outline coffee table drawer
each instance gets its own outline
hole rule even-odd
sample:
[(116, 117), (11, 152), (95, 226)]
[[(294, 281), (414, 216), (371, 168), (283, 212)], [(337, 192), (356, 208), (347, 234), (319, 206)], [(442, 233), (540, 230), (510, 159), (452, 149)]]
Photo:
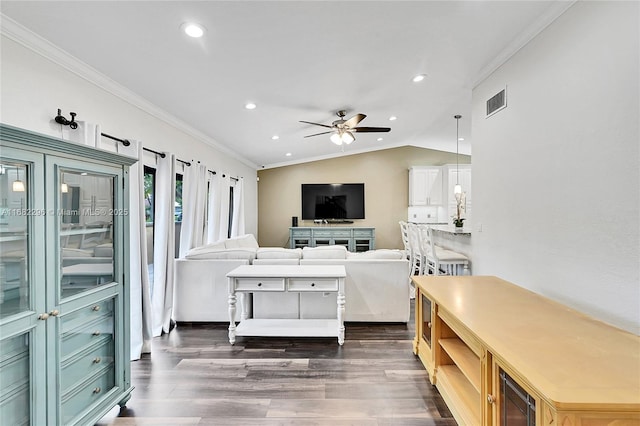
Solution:
[(235, 291), (285, 291), (285, 278), (235, 278)]
[(326, 279), (318, 278), (320, 279), (304, 278), (290, 278), (288, 284), (288, 290), (297, 292), (310, 291), (338, 291), (338, 284), (337, 280), (333, 279)]

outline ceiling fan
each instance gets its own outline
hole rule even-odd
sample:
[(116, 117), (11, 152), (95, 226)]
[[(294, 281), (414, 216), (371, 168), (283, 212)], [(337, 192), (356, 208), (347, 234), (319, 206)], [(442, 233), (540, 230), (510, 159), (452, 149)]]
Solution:
[(330, 140), (337, 145), (349, 144), (355, 140), (353, 133), (389, 132), (391, 129), (387, 127), (356, 127), (367, 116), (363, 114), (357, 114), (347, 120), (344, 119), (346, 112), (345, 110), (341, 110), (336, 113), (339, 118), (338, 120), (333, 121), (331, 125), (327, 125), (323, 124), (306, 121), (300, 121), (300, 122), (319, 126), (327, 128), (332, 130), (326, 131), (310, 135), (304, 136), (305, 138), (325, 134), (332, 134)]

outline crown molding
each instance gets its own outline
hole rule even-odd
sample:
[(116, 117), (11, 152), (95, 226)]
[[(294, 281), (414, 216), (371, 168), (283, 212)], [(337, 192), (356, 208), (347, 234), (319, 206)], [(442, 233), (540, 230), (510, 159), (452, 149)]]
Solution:
[(87, 64), (79, 60), (62, 49), (3, 14), (0, 13), (0, 34), (16, 42), (100, 88), (192, 137), (209, 146), (231, 157), (252, 168), (257, 169), (257, 165), (224, 145), (172, 115), (101, 73)]
[(514, 39), (490, 62), (479, 72), (472, 86), (474, 88), (476, 87), (532, 40), (579, 0), (558, 0), (551, 5), (538, 19), (526, 28)]

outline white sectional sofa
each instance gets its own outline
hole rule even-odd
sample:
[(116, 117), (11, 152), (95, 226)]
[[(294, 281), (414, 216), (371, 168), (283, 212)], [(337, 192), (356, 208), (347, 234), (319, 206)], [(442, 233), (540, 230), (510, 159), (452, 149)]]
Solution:
[[(298, 249), (288, 249), (273, 247), (260, 248), (251, 234), (191, 250), (184, 259), (176, 259), (175, 278), (174, 317), (175, 321), (228, 321), (227, 273), (239, 265), (254, 264), (288, 265), (297, 264), (344, 265), (346, 270), (345, 294), (346, 300), (345, 321), (376, 322), (405, 322), (409, 320), (410, 307), (408, 277), (408, 262), (401, 251), (380, 249), (362, 253), (351, 253), (341, 246), (332, 246)], [(255, 318), (335, 318), (337, 306), (335, 293), (256, 293), (239, 303), (249, 303), (250, 313)]]

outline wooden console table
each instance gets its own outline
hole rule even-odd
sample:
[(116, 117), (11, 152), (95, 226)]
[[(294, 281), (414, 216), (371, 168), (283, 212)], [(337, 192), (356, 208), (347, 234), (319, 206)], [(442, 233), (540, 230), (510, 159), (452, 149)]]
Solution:
[(457, 421), (464, 425), (500, 425), (623, 426), (640, 425), (640, 337), (608, 325), (544, 297), (495, 277), (480, 276), (433, 277), (417, 276), (412, 278), (416, 288), (416, 335), (412, 348), (427, 369), (431, 382), (436, 385)]
[[(229, 329), (229, 342), (234, 345), (236, 336), (335, 337), (341, 346), (344, 342), (344, 332), (345, 292), (344, 283), (346, 275), (345, 267), (341, 265), (242, 265), (228, 273), (229, 307), (230, 324)], [(241, 315), (241, 321), (236, 327), (235, 320), (237, 291), (243, 294), (258, 292), (337, 292), (337, 319), (250, 319), (246, 310), (247, 303), (243, 303), (243, 311)]]

